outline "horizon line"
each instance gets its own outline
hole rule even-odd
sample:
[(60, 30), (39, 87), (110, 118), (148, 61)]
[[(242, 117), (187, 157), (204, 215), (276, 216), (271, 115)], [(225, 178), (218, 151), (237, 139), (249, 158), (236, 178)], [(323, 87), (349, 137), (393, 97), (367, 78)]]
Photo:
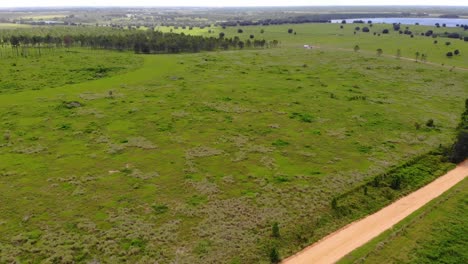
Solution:
[(437, 4), (417, 5), (408, 4), (408, 5), (403, 4), (397, 5), (375, 4), (370, 5), (257, 5), (259, 6), (251, 5), (253, 6), (245, 5), (203, 5), (173, 5), (175, 6), (167, 5), (75, 5), (55, 5), (33, 6), (0, 6), (0, 9), (13, 8), (137, 8), (177, 8), (197, 8), (204, 7), (223, 8), (230, 7), (245, 8), (266, 7), (264, 8), (273, 7), (468, 7), (468, 5), (441, 5)]

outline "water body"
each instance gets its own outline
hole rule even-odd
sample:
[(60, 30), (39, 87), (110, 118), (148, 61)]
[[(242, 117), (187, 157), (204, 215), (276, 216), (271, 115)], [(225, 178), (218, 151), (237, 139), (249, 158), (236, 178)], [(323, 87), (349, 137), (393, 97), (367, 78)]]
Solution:
[[(345, 19), (347, 23), (351, 23), (355, 20), (362, 20), (366, 22), (370, 20), (374, 23), (384, 23), (389, 24), (398, 23), (412, 25), (419, 23), (420, 25), (433, 26), (438, 22), (442, 27), (442, 24), (446, 24), (447, 27), (454, 27), (458, 24), (468, 25), (468, 19), (440, 18), (400, 18), (396, 17), (394, 18), (363, 18), (349, 19)], [(332, 23), (341, 23), (342, 20), (332, 20)]]

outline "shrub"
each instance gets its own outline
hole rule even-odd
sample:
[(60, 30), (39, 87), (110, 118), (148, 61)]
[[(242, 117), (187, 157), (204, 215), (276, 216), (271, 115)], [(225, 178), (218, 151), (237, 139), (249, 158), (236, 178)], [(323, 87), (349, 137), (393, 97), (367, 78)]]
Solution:
[(458, 49), (454, 51), (454, 55), (459, 55), (460, 53)]
[(280, 139), (278, 139), (271, 144), (274, 146), (280, 147), (289, 145), (289, 142), (284, 141)]
[(430, 119), (426, 122), (426, 126), (429, 127), (435, 127), (434, 120), (432, 119)]
[(338, 208), (338, 201), (336, 197), (335, 197), (332, 199), (331, 206), (333, 210), (337, 210)]
[(277, 238), (281, 237), (280, 236), (279, 226), (277, 222), (275, 222), (274, 224), (273, 222), (272, 231), (272, 237)]
[(270, 256), (270, 262), (275, 264), (280, 262), (280, 258), (279, 253), (276, 247), (273, 247), (270, 251), (269, 258)]
[(162, 214), (168, 211), (169, 209), (170, 208), (166, 205), (152, 205), (153, 211), (154, 209), (155, 214)]
[(301, 121), (301, 122), (310, 123), (313, 121), (313, 117), (309, 114), (305, 113), (306, 114), (293, 112), (290, 116), (291, 119), (297, 119)]
[(451, 33), (446, 37), (451, 38), (455, 38), (456, 39), (460, 38), (460, 34), (458, 33)]
[(392, 189), (397, 190), (401, 189), (401, 184), (402, 180), (400, 176), (398, 174), (397, 176), (393, 178), (390, 186)]
[(382, 32), (382, 34), (388, 34), (389, 32), (389, 30), (388, 29), (384, 29)]
[(464, 161), (467, 157), (468, 159), (468, 130), (461, 130), (458, 134), (456, 141), (452, 147), (452, 151), (450, 156), (450, 160), (455, 163), (458, 163)]
[(453, 55), (453, 53), (451, 52), (447, 52), (446, 55), (448, 57), (452, 57)]
[(366, 33), (370, 31), (371, 30), (367, 27), (363, 27), (362, 30), (362, 32), (366, 32)]
[(377, 50), (377, 55), (380, 56), (383, 54), (383, 50), (380, 48), (378, 49)]

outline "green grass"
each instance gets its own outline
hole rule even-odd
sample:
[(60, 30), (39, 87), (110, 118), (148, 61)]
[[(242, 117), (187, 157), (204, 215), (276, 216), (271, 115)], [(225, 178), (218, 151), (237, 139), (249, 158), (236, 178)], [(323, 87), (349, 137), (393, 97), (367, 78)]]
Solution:
[(22, 24), (4, 23), (0, 23), (0, 29), (7, 29), (24, 28), (29, 28), (32, 26), (28, 25)]
[[(329, 37), (319, 32), (331, 30), (330, 25), (300, 25), (311, 32), (311, 36), (294, 42), (287, 33), (277, 33), (283, 43), (281, 48), (189, 54), (145, 56), (106, 52), (87, 61), (73, 60), (68, 64), (63, 60), (47, 57), (30, 60), (44, 68), (31, 70), (28, 63), (17, 63), (16, 83), (25, 87), (14, 93), (6, 91), (0, 94), (0, 232), (0, 262), (27, 261), (37, 264), (46, 259), (57, 262), (99, 260), (103, 263), (156, 261), (167, 263), (178, 259), (183, 263), (264, 263), (268, 261), (271, 225), (277, 221), (284, 240), (279, 252), (283, 258), (301, 245), (286, 239), (297, 232), (303, 242), (318, 238), (306, 224), (312, 219), (333, 223), (320, 231), (323, 235), (345, 222), (332, 218), (327, 220), (331, 199), (369, 180), (392, 167), (443, 144), (451, 144), (467, 90), (465, 73), (434, 66), (342, 50), (305, 50), (297, 44), (313, 39), (325, 43)], [(124, 68), (103, 78), (88, 80), (92, 75), (58, 69), (95, 67), (100, 64)], [(55, 73), (40, 75), (39, 82), (48, 84), (35, 91), (31, 71)], [(425, 127), (427, 119), (435, 119), (435, 128)], [(15, 60), (1, 61), (10, 71)]]
[[(7, 70), (0, 72), (0, 93), (13, 93), (26, 90), (40, 90), (46, 88), (50, 88), (108, 77), (117, 74), (121, 74), (139, 67), (143, 60), (129, 53), (113, 53), (107, 52), (75, 49), (67, 50), (52, 50), (43, 49), (41, 57), (36, 51), (33, 57), (27, 57), (9, 58), (0, 60), (0, 67)], [(3, 52), (15, 52), (12, 48), (3, 50)]]
[(428, 204), (414, 213), (392, 228), (342, 259), (339, 263), (343, 264), (348, 263), (452, 263), (466, 263), (468, 260), (468, 256), (465, 249), (468, 243), (466, 235), (468, 231), (466, 226), (467, 218), (466, 212), (468, 203), (467, 188), (468, 180), (464, 180), (438, 198)]
[[(193, 30), (183, 29), (175, 29), (171, 27), (160, 27), (156, 29), (167, 32), (171, 30), (176, 33), (197, 34), (208, 36), (218, 37), (220, 32), (225, 33), (228, 38), (237, 36), (242, 40), (248, 40), (252, 34), (255, 39), (279, 40), (282, 47), (293, 48), (303, 48), (304, 44), (316, 46), (326, 49), (345, 49), (352, 50), (355, 45), (359, 45), (362, 52), (369, 52), (375, 55), (377, 49), (381, 48), (384, 55), (389, 55), (396, 56), (398, 48), (400, 49), (402, 57), (415, 58), (416, 52), (427, 54), (427, 61), (436, 63), (463, 67), (467, 67), (468, 63), (468, 57), (464, 53), (468, 53), (468, 43), (458, 39), (451, 39), (443, 37), (436, 38), (421, 36), (420, 33), (432, 30), (436, 33), (453, 32), (458, 32), (467, 37), (468, 33), (460, 28), (440, 28), (425, 26), (403, 25), (400, 27), (404, 31), (406, 26), (414, 33), (414, 38), (394, 31), (391, 25), (379, 24), (374, 24), (369, 33), (358, 31), (354, 35), (355, 27), (359, 26), (361, 28), (369, 25), (357, 24), (346, 24), (343, 29), (340, 29), (340, 24), (299, 24), (287, 25), (228, 27), (225, 30), (220, 27), (203, 28), (205, 29), (195, 28)], [(445, 53), (459, 49), (462, 55), (448, 59)], [(383, 29), (389, 29), (390, 34), (373, 35), (374, 32), (381, 33)], [(297, 35), (287, 33), (289, 28), (293, 29)], [(236, 33), (239, 28), (243, 30), (242, 34)], [(449, 46), (445, 46), (445, 42), (451, 42)], [(264, 33), (260, 33), (263, 28)], [(207, 33), (210, 29), (212, 33)], [(435, 39), (438, 43), (434, 44)]]

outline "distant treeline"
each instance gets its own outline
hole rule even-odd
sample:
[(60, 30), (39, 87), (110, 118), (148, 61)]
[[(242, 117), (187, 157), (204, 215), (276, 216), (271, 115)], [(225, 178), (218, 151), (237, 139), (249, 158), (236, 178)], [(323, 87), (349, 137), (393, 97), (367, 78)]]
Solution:
[(278, 41), (254, 40), (242, 40), (238, 37), (228, 38), (221, 36), (217, 38), (171, 33), (165, 33), (157, 31), (113, 31), (112, 33), (100, 34), (91, 33), (67, 34), (65, 30), (60, 33), (40, 35), (17, 34), (13, 31), (4, 32), (0, 31), (0, 43), (3, 48), (8, 47), (12, 47), (17, 56), (27, 56), (28, 52), (27, 49), (39, 49), (39, 55), (41, 48), (55, 48), (86, 47), (98, 49), (105, 49), (123, 51), (128, 50), (132, 50), (136, 53), (148, 54), (155, 53), (169, 53), (192, 52), (221, 50), (251, 48), (259, 48), (274, 47), (278, 45)]
[(235, 20), (217, 23), (222, 26), (237, 26), (260, 25), (267, 25), (290, 24), (313, 23), (329, 23), (333, 20), (346, 19), (360, 18), (364, 17), (373, 18), (398, 17), (409, 17), (412, 13), (341, 13), (337, 14), (311, 14), (307, 15), (293, 16), (285, 18), (278, 18), (255, 20), (257, 21), (249, 20)]

